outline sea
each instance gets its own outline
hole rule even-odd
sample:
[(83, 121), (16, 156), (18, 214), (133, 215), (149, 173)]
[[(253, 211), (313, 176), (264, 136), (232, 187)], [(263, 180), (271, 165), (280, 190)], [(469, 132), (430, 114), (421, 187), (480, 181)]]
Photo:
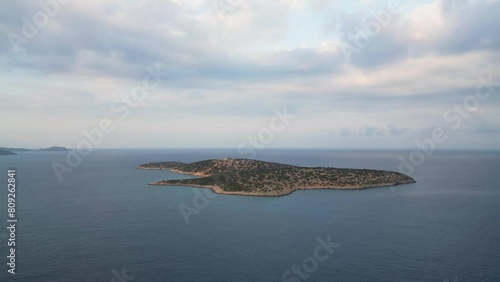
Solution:
[[(148, 186), (148, 183), (161, 180), (192, 177), (161, 170), (136, 170), (136, 166), (147, 162), (172, 161), (191, 162), (213, 158), (242, 157), (236, 150), (214, 149), (96, 149), (86, 156), (59, 180), (53, 168), (54, 163), (66, 164), (67, 152), (20, 152), (14, 156), (0, 156), (0, 281), (104, 281), (108, 282), (171, 281), (187, 282), (192, 281), (292, 281), (500, 281), (500, 152), (472, 151), (435, 151), (413, 167), (411, 175), (417, 182), (413, 184), (362, 190), (318, 190), (298, 191), (283, 197), (258, 197), (217, 195), (204, 188)], [(397, 170), (402, 158), (408, 159), (412, 151), (270, 149), (258, 151), (256, 159), (296, 165)], [(15, 275), (8, 272), (11, 248), (8, 244), (12, 234), (8, 228), (8, 169), (16, 169)]]

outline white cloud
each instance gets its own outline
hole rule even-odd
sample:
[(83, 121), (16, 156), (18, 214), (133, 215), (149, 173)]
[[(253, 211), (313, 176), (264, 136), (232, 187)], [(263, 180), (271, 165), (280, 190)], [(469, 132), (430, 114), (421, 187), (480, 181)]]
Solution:
[[(394, 146), (398, 141), (409, 146), (410, 136), (422, 129), (440, 125), (442, 112), (475, 88), (479, 77), (490, 74), (500, 81), (499, 26), (496, 11), (500, 11), (498, 1), (482, 1), (464, 6), (462, 2), (436, 1), (414, 5), (403, 17), (386, 28), (348, 64), (338, 46), (340, 34), (325, 34), (323, 38), (316, 37), (322, 32), (312, 24), (297, 29), (293, 24), (329, 14), (340, 15), (346, 10), (367, 9), (358, 15), (369, 15), (372, 7), (386, 7), (383, 1), (365, 1), (360, 5), (339, 1), (270, 1), (258, 0), (229, 1), (233, 8), (221, 17), (211, 1), (142, 1), (140, 7), (133, 1), (93, 1), (72, 2), (63, 7), (51, 23), (27, 44), (27, 53), (15, 56), (8, 41), (0, 43), (1, 81), (4, 86), (0, 93), (2, 114), (9, 114), (21, 127), (36, 125), (47, 129), (62, 115), (57, 135), (66, 142), (74, 142), (76, 133), (109, 112), (111, 104), (140, 82), (145, 72), (144, 67), (155, 61), (172, 74), (132, 114), (105, 146), (206, 146), (231, 147), (261, 126), (276, 107), (287, 106), (299, 117), (272, 146), (320, 146), (351, 145), (355, 147), (369, 145), (370, 138), (378, 137), (377, 145)], [(30, 15), (39, 8), (35, 2), (10, 2), (0, 13), (0, 28), (2, 32), (20, 32), (22, 25), (21, 17)], [(498, 119), (499, 100), (492, 99), (475, 114), (479, 118), (464, 127), (469, 132), (489, 132), (493, 126), (488, 119)], [(343, 23), (346, 29), (357, 27), (367, 19), (354, 17)], [(350, 143), (331, 143), (329, 131), (346, 137)], [(30, 139), (30, 130), (19, 130), (18, 137), (9, 137), (9, 141)], [(126, 136), (138, 136), (151, 136), (147, 144), (129, 137), (128, 145)], [(190, 130), (212, 137), (202, 143)], [(53, 140), (41, 136), (37, 146), (50, 145)], [(0, 130), (8, 130), (2, 123)]]

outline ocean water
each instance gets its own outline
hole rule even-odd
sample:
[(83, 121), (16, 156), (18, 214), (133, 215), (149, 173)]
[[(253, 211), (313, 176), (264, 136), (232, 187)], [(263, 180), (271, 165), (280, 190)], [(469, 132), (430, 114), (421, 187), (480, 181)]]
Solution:
[[(0, 281), (296, 281), (500, 281), (500, 152), (436, 152), (414, 171), (415, 184), (355, 191), (323, 190), (296, 192), (288, 196), (274, 198), (215, 195), (206, 189), (183, 187), (150, 187), (147, 183), (163, 179), (190, 177), (165, 171), (135, 170), (134, 166), (147, 162), (173, 160), (191, 162), (210, 158), (239, 157), (233, 150), (95, 150), (71, 173), (65, 174), (62, 184), (58, 181), (51, 167), (53, 161), (64, 162), (66, 152), (29, 152), (0, 157), (0, 238)], [(327, 166), (397, 170), (400, 155), (407, 156), (408, 152), (375, 151), (265, 150), (258, 153), (258, 159), (308, 166)], [(7, 274), (6, 220), (7, 216), (7, 171), (10, 167), (17, 170), (17, 200), (16, 275)], [(319, 245), (318, 239), (338, 244), (331, 254), (321, 248), (322, 261), (313, 258)], [(187, 224), (179, 209), (180, 205), (195, 209)], [(192, 203), (206, 192), (206, 201)], [(294, 274), (294, 265), (300, 268), (301, 274)], [(291, 273), (283, 280), (282, 276), (288, 269)]]

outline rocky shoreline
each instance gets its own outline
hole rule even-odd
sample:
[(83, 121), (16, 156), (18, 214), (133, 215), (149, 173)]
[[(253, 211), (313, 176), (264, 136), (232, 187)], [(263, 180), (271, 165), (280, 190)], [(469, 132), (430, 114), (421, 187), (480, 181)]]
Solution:
[(228, 195), (277, 197), (287, 195), (299, 190), (335, 189), (346, 190), (358, 190), (415, 183), (414, 179), (402, 173), (378, 170), (304, 167), (245, 159), (221, 159), (217, 160), (208, 160), (194, 163), (166, 162), (144, 164), (136, 167), (138, 169), (154, 169), (159, 170), (163, 169), (182, 174), (197, 176), (200, 178), (164, 180), (148, 184), (154, 186), (185, 186), (211, 189), (214, 193)]

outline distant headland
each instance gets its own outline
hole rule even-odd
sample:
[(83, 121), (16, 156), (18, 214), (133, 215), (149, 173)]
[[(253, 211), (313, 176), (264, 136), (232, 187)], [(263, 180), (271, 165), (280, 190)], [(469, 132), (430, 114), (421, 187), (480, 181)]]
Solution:
[(14, 152), (9, 150), (1, 149), (0, 150), (0, 155), (18, 155)]
[(38, 151), (53, 152), (70, 151), (71, 151), (71, 150), (64, 147), (52, 146), (54, 147), (51, 147), (43, 149), (39, 149)]
[(192, 163), (172, 162), (165, 162), (149, 163), (138, 166), (137, 169), (163, 169), (178, 173), (198, 176), (201, 178), (168, 180), (151, 183), (148, 185), (163, 186), (184, 186), (208, 188), (219, 194), (254, 196), (284, 196), (298, 190), (319, 189), (363, 189), (404, 184), (416, 183), (414, 179), (402, 173), (381, 170), (336, 168), (326, 167), (305, 167), (248, 159), (234, 159), (227, 158), (221, 159), (206, 160)]
[(53, 147), (46, 148), (40, 149), (34, 149), (34, 150), (22, 148), (14, 148), (0, 147), (0, 155), (17, 155), (16, 151), (17, 152), (26, 152), (33, 151), (50, 152), (54, 152), (71, 151), (71, 150), (64, 147), (53, 146)]

